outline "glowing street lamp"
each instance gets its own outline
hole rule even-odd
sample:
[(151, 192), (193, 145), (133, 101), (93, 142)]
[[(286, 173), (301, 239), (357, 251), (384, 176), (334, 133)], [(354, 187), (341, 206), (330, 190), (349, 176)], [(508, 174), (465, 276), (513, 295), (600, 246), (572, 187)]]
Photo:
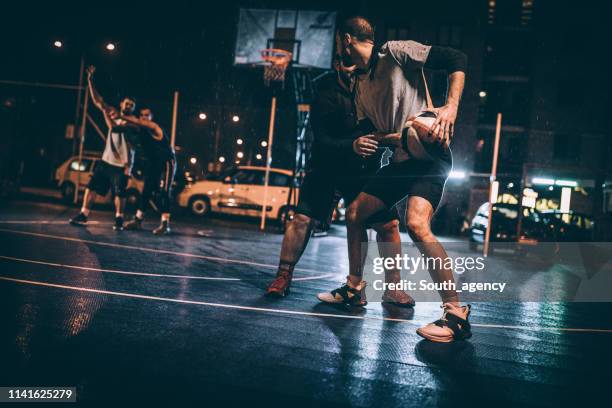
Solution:
[(239, 138), (239, 139), (236, 140), (236, 142), (238, 145), (242, 145), (243, 144), (243, 140)]
[(54, 40), (53, 46), (57, 48), (61, 48), (63, 45), (62, 41), (56, 40), (55, 42)]
[(233, 115), (232, 117), (232, 121), (234, 122), (238, 122), (240, 119), (238, 115)]
[(224, 163), (226, 159), (224, 158), (226, 157), (220, 156), (218, 160), (220, 161), (218, 162)]
[(238, 152), (237, 155), (237, 157), (241, 159), (242, 158), (244, 157), (244, 153), (242, 152)]
[(263, 147), (267, 147), (268, 144), (267, 141), (263, 140), (265, 141), (261, 141), (260, 145)]
[(261, 160), (262, 159), (262, 155), (258, 153), (256, 156), (256, 158), (257, 160)]
[(487, 96), (487, 92), (485, 91), (481, 91), (480, 90), (479, 95), (481, 98), (485, 98)]
[(190, 163), (192, 164), (196, 164), (197, 162), (197, 158), (195, 157), (191, 157), (190, 159)]
[(207, 117), (206, 113), (201, 112), (200, 114), (199, 112), (198, 118), (201, 120), (206, 120), (207, 118)]
[(110, 51), (114, 51), (116, 47), (114, 43), (110, 42), (108, 43), (107, 43), (105, 47), (106, 49), (106, 50)]

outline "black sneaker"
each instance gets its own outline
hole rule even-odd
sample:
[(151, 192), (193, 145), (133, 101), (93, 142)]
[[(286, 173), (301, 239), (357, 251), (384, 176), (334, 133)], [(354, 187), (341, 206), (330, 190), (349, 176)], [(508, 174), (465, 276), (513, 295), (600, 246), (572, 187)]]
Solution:
[(168, 221), (162, 221), (160, 225), (156, 228), (153, 230), (153, 234), (156, 235), (167, 235), (171, 233), (171, 229), (170, 229)]
[(367, 305), (367, 302), (365, 294), (365, 288), (367, 284), (365, 281), (361, 281), (356, 288), (350, 287), (348, 284), (348, 277), (347, 279), (347, 283), (337, 289), (335, 289), (330, 292), (319, 293), (317, 297), (321, 302), (336, 304), (341, 304), (346, 306), (363, 307)]
[(123, 217), (115, 217), (115, 223), (113, 227), (114, 230), (117, 231), (123, 231), (124, 227), (123, 222), (124, 221)]
[(86, 226), (88, 219), (88, 218), (84, 213), (80, 212), (80, 213), (71, 219), (70, 219), (69, 223), (72, 225), (77, 226)]
[(132, 220), (125, 224), (125, 230), (140, 230), (142, 229), (142, 225), (143, 219), (137, 218), (139, 217), (134, 216)]

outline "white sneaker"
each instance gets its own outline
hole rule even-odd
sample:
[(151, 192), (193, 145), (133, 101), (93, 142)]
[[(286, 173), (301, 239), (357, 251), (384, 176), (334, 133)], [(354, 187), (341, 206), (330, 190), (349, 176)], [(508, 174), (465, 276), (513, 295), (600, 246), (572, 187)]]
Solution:
[(440, 307), (444, 310), (442, 318), (417, 329), (417, 334), (430, 341), (447, 343), (456, 340), (462, 340), (470, 338), (472, 336), (470, 324), (468, 320), (471, 310), (471, 305), (461, 307), (453, 305), (449, 303), (445, 303)]

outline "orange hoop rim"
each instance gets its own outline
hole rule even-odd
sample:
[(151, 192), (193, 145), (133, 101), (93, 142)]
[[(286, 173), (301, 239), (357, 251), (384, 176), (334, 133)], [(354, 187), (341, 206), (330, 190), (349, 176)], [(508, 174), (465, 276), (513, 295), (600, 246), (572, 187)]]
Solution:
[(262, 59), (267, 62), (273, 65), (288, 65), (292, 57), (292, 53), (286, 50), (274, 48), (267, 48), (269, 49), (264, 49), (260, 51)]

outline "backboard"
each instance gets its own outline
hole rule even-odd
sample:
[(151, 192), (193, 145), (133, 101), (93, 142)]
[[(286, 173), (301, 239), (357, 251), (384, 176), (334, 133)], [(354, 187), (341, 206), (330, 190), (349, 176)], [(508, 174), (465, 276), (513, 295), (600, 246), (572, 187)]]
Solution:
[(292, 52), (293, 56), (292, 66), (299, 68), (314, 68), (331, 69), (334, 42), (336, 13), (327, 11), (296, 10), (254, 9), (240, 9), (234, 58), (234, 65), (242, 65), (253, 66), (262, 64), (261, 50), (268, 48), (274, 48), (286, 50)]

